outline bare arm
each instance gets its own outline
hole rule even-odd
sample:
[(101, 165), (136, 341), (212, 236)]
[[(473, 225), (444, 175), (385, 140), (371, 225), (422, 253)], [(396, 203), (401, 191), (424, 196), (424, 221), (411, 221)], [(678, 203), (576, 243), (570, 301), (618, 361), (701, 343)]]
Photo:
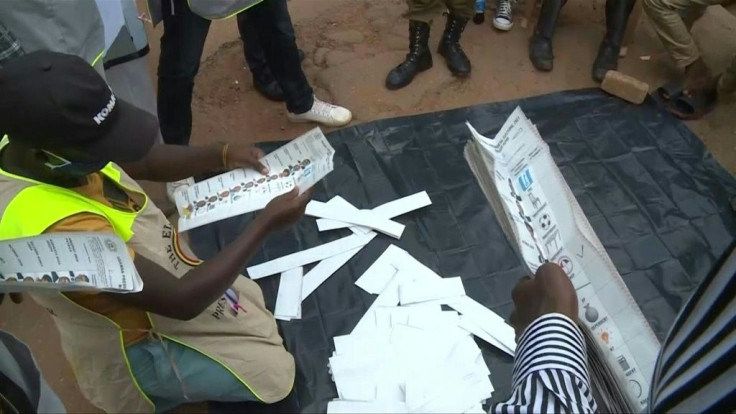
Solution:
[(184, 179), (195, 175), (218, 172), (225, 169), (222, 156), (223, 150), (223, 144), (216, 144), (205, 146), (186, 146), (161, 144), (154, 145), (145, 158), (137, 162), (121, 164), (126, 173), (136, 180), (145, 180), (163, 182), (169, 182)]
[(272, 200), (260, 215), (231, 243), (211, 259), (192, 269), (182, 277), (178, 279), (162, 267), (140, 255), (136, 255), (134, 263), (144, 283), (144, 291), (134, 294), (115, 294), (117, 299), (151, 312), (175, 319), (186, 320), (194, 318), (220, 297), (233, 283), (270, 231), (292, 224), (302, 216), (310, 196), (309, 192), (298, 197), (298, 190)]
[(122, 168), (134, 179), (162, 182), (169, 182), (203, 174), (220, 172), (235, 168), (253, 168), (263, 173), (268, 172), (259, 160), (265, 155), (262, 151), (250, 145), (232, 145), (214, 144), (206, 146), (184, 146), (160, 144), (153, 147), (144, 159), (136, 162), (121, 164)]

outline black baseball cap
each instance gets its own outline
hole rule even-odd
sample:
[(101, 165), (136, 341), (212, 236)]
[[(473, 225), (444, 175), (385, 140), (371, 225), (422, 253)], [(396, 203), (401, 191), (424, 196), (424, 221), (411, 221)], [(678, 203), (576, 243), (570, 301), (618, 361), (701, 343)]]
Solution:
[(51, 151), (69, 149), (74, 149), (89, 155), (99, 161), (131, 162), (142, 159), (153, 145), (158, 134), (158, 123), (155, 116), (116, 97), (102, 77), (85, 61), (77, 56), (47, 51), (38, 51), (4, 62), (0, 68), (0, 132), (8, 135), (10, 140), (34, 148)]

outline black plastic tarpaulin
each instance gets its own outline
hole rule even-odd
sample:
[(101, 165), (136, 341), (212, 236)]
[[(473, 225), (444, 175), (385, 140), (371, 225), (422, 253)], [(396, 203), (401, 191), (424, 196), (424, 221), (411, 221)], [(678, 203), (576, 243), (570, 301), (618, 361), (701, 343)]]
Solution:
[[(407, 226), (401, 241), (380, 235), (304, 301), (301, 320), (279, 323), (288, 350), (295, 356), (297, 367), (296, 391), (304, 412), (324, 412), (328, 401), (338, 396), (326, 365), (333, 350), (332, 336), (349, 334), (375, 297), (354, 286), (354, 282), (391, 242), (398, 245), (444, 277), (461, 276), (468, 295), (507, 318), (512, 310), (510, 292), (524, 272), (521, 262), (504, 235), (462, 154), (470, 133), (464, 124), (467, 119), (484, 135), (493, 136), (518, 104), (535, 123), (583, 210), (658, 337), (662, 340), (681, 305), (736, 236), (736, 216), (729, 201), (736, 196), (736, 179), (715, 161), (696, 136), (651, 100), (637, 107), (591, 89), (371, 122), (327, 134), (336, 151), (334, 171), (315, 188), (314, 200), (326, 201), (338, 194), (359, 208), (369, 208), (425, 189), (434, 203), (429, 207), (396, 219)], [(348, 235), (348, 230), (318, 233), (314, 219), (305, 218), (293, 230), (271, 237), (251, 263), (256, 264)], [(191, 231), (190, 238), (196, 253), (207, 258), (235, 237), (253, 216), (242, 216)], [(479, 341), (492, 375), (495, 401), (508, 397), (513, 359)], [(279, 280), (278, 276), (259, 280), (269, 308), (273, 309)]]

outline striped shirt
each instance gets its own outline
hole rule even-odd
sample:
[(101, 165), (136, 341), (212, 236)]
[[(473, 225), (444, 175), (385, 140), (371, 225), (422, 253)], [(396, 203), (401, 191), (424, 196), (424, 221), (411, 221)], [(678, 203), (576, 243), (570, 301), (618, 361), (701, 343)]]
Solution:
[(499, 414), (514, 413), (595, 413), (597, 409), (590, 387), (585, 340), (575, 323), (564, 315), (554, 313), (543, 315), (532, 322), (522, 335), (518, 343), (512, 379), (513, 394), (507, 402), (496, 404), (491, 411)]
[(732, 412), (736, 406), (736, 324), (736, 252), (732, 246), (703, 281), (682, 309), (662, 346), (655, 370), (650, 400), (652, 412), (706, 412), (721, 413)]
[[(668, 412), (688, 413), (697, 412), (733, 412), (736, 404), (736, 301), (736, 243), (731, 246), (696, 290), (679, 314), (662, 347), (657, 363), (652, 383), (650, 413)], [(577, 326), (568, 318), (559, 314), (546, 314), (531, 323), (519, 340), (513, 374), (513, 393), (508, 401), (495, 405), (491, 410), (495, 413), (532, 413), (595, 412), (597, 407), (591, 393), (584, 340)]]

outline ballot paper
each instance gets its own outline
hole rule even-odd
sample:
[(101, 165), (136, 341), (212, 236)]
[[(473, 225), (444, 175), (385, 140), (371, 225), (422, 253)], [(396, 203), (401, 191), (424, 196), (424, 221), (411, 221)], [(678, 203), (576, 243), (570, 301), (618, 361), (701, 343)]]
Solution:
[(333, 219), (372, 229), (388, 235), (395, 238), (400, 239), (405, 227), (397, 222), (384, 218), (379, 215), (368, 210), (359, 210), (355, 208), (347, 209), (328, 203), (323, 203), (318, 201), (312, 200), (307, 206), (305, 213), (308, 216)]
[[(364, 275), (365, 285), (382, 291), (351, 334), (334, 337), (335, 351), (328, 362), (340, 398), (328, 403), (328, 412), (373, 413), (415, 412), (420, 413), (458, 413), (482, 411), (482, 404), (492, 396), (493, 389), (488, 368), (477, 345), (469, 331), (460, 326), (461, 316), (457, 311), (443, 310), (442, 305), (454, 301), (467, 300), (482, 306), (466, 296), (460, 278), (442, 278), (402, 250), (392, 245), (380, 258), (379, 262), (391, 264), (391, 270), (383, 266), (375, 267)], [(384, 284), (385, 276), (378, 274), (383, 268), (390, 273), (390, 280)], [(370, 279), (381, 280), (374, 283)]]
[(111, 233), (52, 233), (28, 238), (14, 239), (0, 241), (0, 293), (47, 290), (52, 291), (93, 290), (120, 293), (141, 292), (143, 283), (136, 271), (125, 243), (117, 236)]
[(180, 231), (184, 231), (238, 215), (263, 209), (273, 198), (291, 191), (295, 187), (299, 187), (300, 193), (310, 188), (333, 170), (333, 162), (334, 150), (320, 129), (315, 128), (265, 156), (260, 161), (269, 169), (269, 173), (265, 175), (253, 169), (237, 169), (197, 183), (182, 191), (176, 192), (175, 199), (180, 218), (178, 225)]
[[(350, 260), (377, 235), (371, 228), (384, 229), (398, 226), (398, 236), (404, 227), (389, 218), (429, 205), (431, 201), (424, 191), (387, 203), (372, 210), (360, 210), (339, 196), (334, 197), (326, 203), (314, 202), (309, 204), (325, 215), (330, 215), (332, 211), (340, 211), (340, 217), (348, 221), (335, 221), (331, 224), (336, 228), (349, 227), (354, 235), (288, 255), (248, 268), (248, 273), (252, 280), (281, 273), (279, 288), (274, 315), (279, 320), (289, 321), (301, 318), (301, 303), (306, 299), (324, 282)], [(379, 269), (362, 280), (370, 280), (367, 285), (372, 293), (378, 293), (385, 288), (397, 270), (391, 263), (407, 263), (408, 253), (392, 245), (386, 252), (397, 255), (389, 260), (383, 259), (387, 264), (387, 274)], [(459, 280), (450, 280), (444, 283), (440, 281), (434, 288), (443, 290), (442, 297), (456, 297), (465, 293)], [(405, 300), (416, 302), (435, 300), (434, 292), (415, 286), (413, 290), (407, 291)], [(303, 265), (318, 262), (311, 270), (302, 276)], [(420, 274), (428, 275), (432, 271), (421, 266), (414, 266), (420, 269)], [(445, 290), (449, 288), (453, 295), (448, 296)], [(394, 305), (398, 303), (399, 299), (397, 295)]]
[[(389, 219), (403, 215), (418, 209), (431, 205), (432, 202), (425, 190), (418, 193), (395, 200), (374, 208), (370, 211), (379, 217)], [(317, 221), (319, 231), (324, 231), (348, 227), (353, 228), (354, 224), (337, 220), (320, 218)], [(327, 204), (334, 204), (336, 206), (340, 206), (350, 211), (359, 211), (359, 210), (337, 195)], [(359, 227), (360, 232), (367, 233), (371, 229)]]
[(303, 267), (298, 267), (281, 273), (277, 297), (275, 306), (274, 315), (275, 319), (288, 321), (294, 319), (301, 319), (301, 300), (303, 277)]
[(297, 267), (317, 262), (366, 245), (376, 236), (373, 233), (365, 235), (356, 234), (311, 248), (284, 256), (273, 260), (249, 267), (247, 269), (248, 276), (252, 279), (258, 279), (276, 274), (293, 269)]
[[(601, 354), (616, 379), (610, 379), (621, 393), (604, 393), (599, 404), (605, 410), (640, 411), (647, 407), (650, 383), (659, 347), (658, 341), (585, 216), (537, 130), (518, 106), (493, 138), (483, 137), (468, 123), (473, 139), (466, 145), (465, 156), (506, 235), (518, 251), (530, 273), (534, 273), (542, 263), (556, 262), (569, 276), (578, 294), (580, 314), (579, 319), (583, 322), (600, 353), (589, 351), (589, 355)], [(623, 399), (615, 395), (626, 395)]]

